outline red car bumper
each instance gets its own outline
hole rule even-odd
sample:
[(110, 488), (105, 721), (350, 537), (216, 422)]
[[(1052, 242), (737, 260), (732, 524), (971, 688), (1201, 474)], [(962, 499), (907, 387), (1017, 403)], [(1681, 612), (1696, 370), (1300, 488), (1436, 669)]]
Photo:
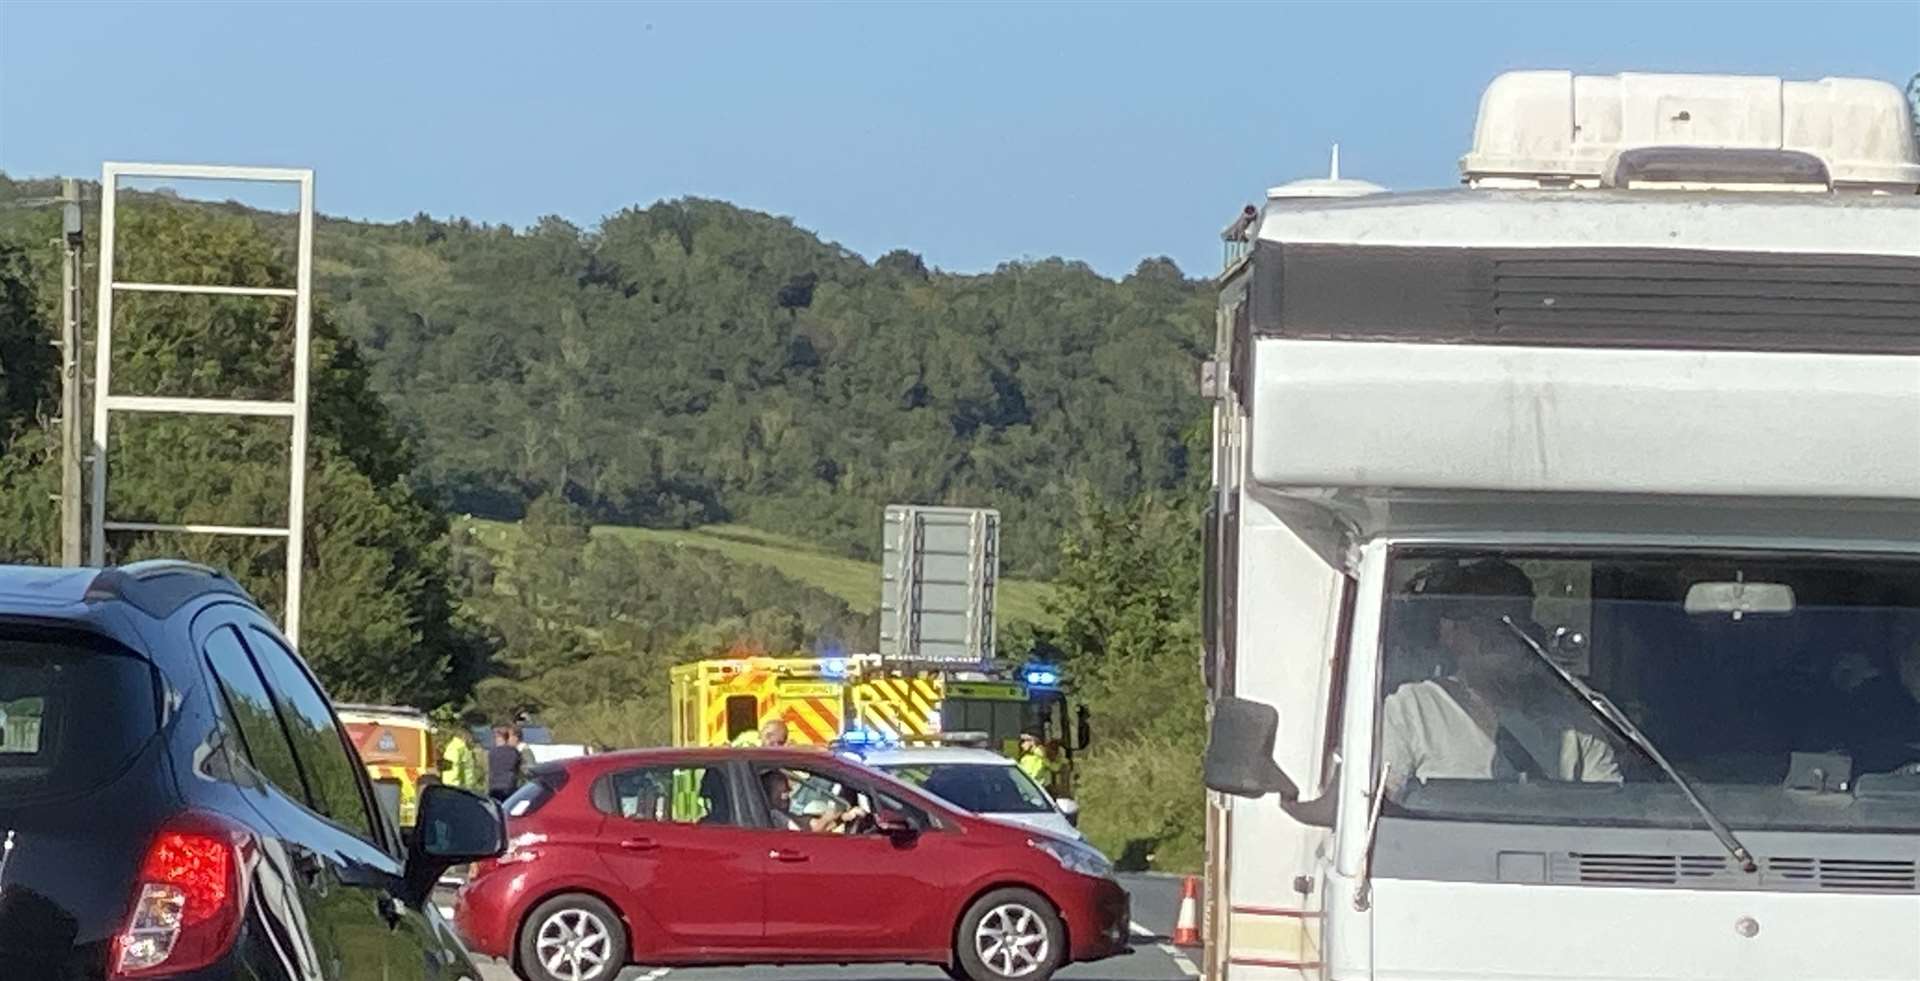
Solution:
[(1070, 947), (1070, 959), (1075, 962), (1091, 961), (1131, 952), (1130, 929), (1130, 901), (1127, 892), (1114, 880), (1075, 876), (1072, 884), (1055, 895), (1066, 925)]
[(497, 867), (472, 877), (456, 894), (453, 922), (455, 929), (471, 951), (493, 957), (510, 957), (518, 925), (518, 907), (525, 884), (525, 875), (511, 867)]

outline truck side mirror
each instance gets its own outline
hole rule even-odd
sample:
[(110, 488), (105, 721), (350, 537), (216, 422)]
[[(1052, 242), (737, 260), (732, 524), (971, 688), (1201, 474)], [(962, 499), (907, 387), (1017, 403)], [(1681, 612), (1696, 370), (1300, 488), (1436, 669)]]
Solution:
[(1076, 726), (1076, 750), (1085, 750), (1091, 742), (1091, 735), (1090, 712), (1084, 704), (1077, 707)]
[(1308, 802), (1300, 802), (1298, 787), (1273, 760), (1279, 722), (1278, 710), (1267, 704), (1228, 696), (1216, 702), (1203, 765), (1204, 784), (1213, 791), (1254, 799), (1277, 793), (1283, 808), (1297, 820), (1310, 825), (1332, 827), (1334, 798), (1330, 795)]

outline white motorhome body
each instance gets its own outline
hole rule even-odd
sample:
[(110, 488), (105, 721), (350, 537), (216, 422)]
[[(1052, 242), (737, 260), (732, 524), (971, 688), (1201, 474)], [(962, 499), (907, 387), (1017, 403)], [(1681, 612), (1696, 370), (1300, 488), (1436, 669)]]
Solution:
[[(1490, 87), (1461, 191), (1270, 197), (1223, 276), (1219, 344), (1202, 382), (1215, 401), (1215, 502), (1209, 518), (1206, 675), (1217, 714), (1209, 765), (1246, 754), (1225, 710), (1256, 702), (1278, 711), (1271, 758), (1298, 794), (1210, 794), (1206, 968), (1209, 978), (1911, 979), (1920, 976), (1920, 776), (1880, 770), (1829, 733), (1780, 727), (1816, 714), (1790, 701), (1835, 677), (1841, 699), (1859, 649), (1876, 692), (1900, 692), (1877, 660), (1920, 640), (1920, 159), (1896, 90), (1878, 83), (1522, 73)], [(1600, 719), (1581, 718), (1618, 756), (1619, 782), (1414, 778), (1393, 798), (1381, 773), (1391, 696), (1446, 672), (1412, 654), (1422, 570), (1493, 559), (1523, 567), (1535, 581), (1534, 618), (1584, 641), (1561, 665), (1623, 706), (1753, 856), (1753, 871), (1713, 833), (1680, 787)], [(1734, 715), (1735, 690), (1790, 700)], [(1773, 586), (1798, 608), (1740, 607)], [(1709, 680), (1683, 686), (1681, 667)]]

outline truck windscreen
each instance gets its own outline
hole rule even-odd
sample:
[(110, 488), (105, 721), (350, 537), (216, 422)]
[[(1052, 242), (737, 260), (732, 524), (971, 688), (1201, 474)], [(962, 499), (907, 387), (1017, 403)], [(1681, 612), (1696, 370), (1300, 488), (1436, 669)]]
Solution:
[(1711, 809), (1735, 829), (1920, 831), (1920, 560), (1746, 553), (1561, 554), (1407, 550), (1395, 555), (1384, 638), (1379, 752), (1395, 812), (1417, 817), (1500, 821), (1696, 827), (1700, 820), (1674, 783), (1576, 696), (1515, 634), (1516, 624), (1557, 662), (1617, 706), (1693, 784)]

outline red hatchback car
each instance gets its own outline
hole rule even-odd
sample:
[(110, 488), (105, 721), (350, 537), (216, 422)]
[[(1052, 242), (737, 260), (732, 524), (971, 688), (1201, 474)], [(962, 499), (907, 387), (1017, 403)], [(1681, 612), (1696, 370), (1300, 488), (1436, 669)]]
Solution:
[(970, 815), (856, 762), (816, 751), (757, 749), (619, 751), (538, 766), (507, 804), (510, 848), (500, 859), (478, 865), (456, 899), (455, 924), (474, 951), (508, 959), (522, 977), (539, 981), (610, 981), (630, 962), (659, 966), (922, 961), (969, 981), (1043, 981), (1064, 964), (1129, 952), (1129, 901), (1106, 859), (1089, 845)]

